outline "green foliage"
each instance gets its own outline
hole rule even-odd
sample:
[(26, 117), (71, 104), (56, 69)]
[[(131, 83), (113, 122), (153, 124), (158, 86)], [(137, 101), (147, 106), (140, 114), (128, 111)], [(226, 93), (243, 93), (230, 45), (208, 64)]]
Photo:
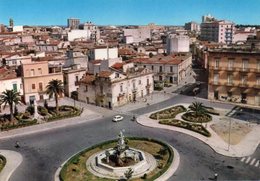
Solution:
[(175, 106), (162, 110), (155, 113), (152, 113), (150, 116), (151, 119), (168, 119), (175, 118), (176, 115), (180, 113), (185, 112), (187, 110), (184, 106), (180, 105), (176, 106)]
[(205, 114), (198, 115), (197, 113), (197, 116), (195, 112), (186, 112), (186, 113), (182, 115), (182, 119), (189, 122), (200, 123), (204, 123), (208, 122), (212, 120), (212, 116), (205, 113)]
[(30, 113), (30, 115), (33, 115), (35, 111), (34, 108), (34, 106), (33, 105), (29, 105), (26, 109), (26, 111)]
[(38, 113), (42, 116), (44, 116), (48, 115), (48, 109), (44, 108), (46, 107), (41, 106), (37, 106)]
[(186, 122), (180, 120), (174, 119), (170, 120), (162, 120), (158, 122), (161, 124), (163, 124), (173, 126), (179, 127), (193, 131), (203, 135), (207, 137), (210, 137), (211, 135), (210, 133), (206, 128), (199, 124), (195, 124)]
[(46, 87), (46, 93), (47, 95), (48, 93), (49, 97), (53, 97), (54, 94), (54, 96), (56, 105), (56, 109), (57, 113), (59, 111), (58, 108), (59, 107), (58, 104), (58, 96), (64, 93), (64, 87), (62, 81), (57, 79), (54, 79), (50, 81)]
[(18, 113), (18, 109), (16, 105), (15, 104), (14, 111), (14, 116), (17, 116), (19, 112)]
[(48, 108), (48, 104), (47, 100), (44, 100), (44, 108), (48, 109), (49, 107)]
[[(68, 111), (67, 112), (55, 114), (52, 111), (52, 116), (48, 117), (47, 119), (48, 121), (52, 121), (62, 119), (73, 117), (77, 116), (81, 116), (80, 115), (82, 112), (83, 111), (78, 109), (78, 108), (71, 106), (64, 105), (66, 106), (62, 106), (61, 105), (60, 110), (64, 110)], [(69, 108), (69, 111), (66, 110), (68, 110)]]
[(5, 90), (0, 96), (0, 105), (4, 105), (4, 108), (8, 105), (10, 109), (10, 120), (13, 120), (13, 105), (16, 105), (21, 103), (21, 101), (19, 93), (13, 90)]
[(207, 113), (207, 111), (205, 107), (204, 108), (203, 103), (197, 102), (193, 102), (192, 105), (189, 106), (190, 111), (194, 112), (196, 116), (199, 116)]
[(29, 120), (23, 121), (22, 119), (17, 123), (19, 124), (10, 124), (4, 125), (1, 127), (1, 131), (9, 130), (11, 129), (15, 129), (17, 128), (29, 126), (37, 124), (37, 120), (36, 119), (28, 121)]

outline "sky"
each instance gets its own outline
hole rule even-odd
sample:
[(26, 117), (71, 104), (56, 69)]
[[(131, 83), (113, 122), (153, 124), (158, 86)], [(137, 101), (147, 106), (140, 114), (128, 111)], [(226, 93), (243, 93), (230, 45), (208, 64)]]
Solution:
[(219, 19), (224, 19), (232, 21), (238, 24), (260, 24), (260, 0), (0, 0), (0, 24), (8, 25), (10, 17), (14, 20), (14, 25), (67, 25), (67, 18), (73, 17), (78, 18), (83, 22), (90, 21), (98, 25), (144, 25), (152, 22), (161, 25), (184, 25), (185, 22), (194, 21), (200, 23), (202, 15), (210, 14)]

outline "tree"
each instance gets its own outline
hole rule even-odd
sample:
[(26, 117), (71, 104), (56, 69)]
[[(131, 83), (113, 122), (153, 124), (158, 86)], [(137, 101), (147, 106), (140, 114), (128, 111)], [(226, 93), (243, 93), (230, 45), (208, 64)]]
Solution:
[(191, 106), (189, 108), (191, 109), (188, 111), (191, 111), (195, 113), (195, 116), (199, 116), (203, 114), (207, 113), (207, 111), (203, 105), (203, 103), (197, 102), (193, 102)]
[(57, 79), (53, 79), (55, 80), (51, 80), (46, 87), (46, 94), (50, 95), (49, 96), (49, 97), (53, 97), (53, 95), (54, 95), (56, 106), (56, 112), (60, 112), (59, 111), (58, 96), (62, 94), (63, 92), (64, 94), (64, 87), (62, 81)]
[(17, 92), (13, 90), (5, 90), (4, 93), (3, 91), (1, 96), (0, 94), (0, 105), (4, 104), (4, 108), (7, 106), (5, 105), (9, 105), (10, 111), (10, 121), (13, 120), (14, 116), (14, 110), (13, 112), (14, 105), (16, 105), (20, 103), (21, 103), (21, 101), (20, 97), (19, 92)]

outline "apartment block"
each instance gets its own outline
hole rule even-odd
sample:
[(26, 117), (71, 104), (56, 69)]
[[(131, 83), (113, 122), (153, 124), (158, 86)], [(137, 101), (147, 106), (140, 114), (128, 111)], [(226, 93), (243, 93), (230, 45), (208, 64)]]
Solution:
[(34, 100), (38, 101), (42, 101), (46, 99), (49, 99), (49, 96), (45, 93), (46, 89), (46, 87), (51, 80), (56, 79), (61, 80), (63, 83), (63, 76), (62, 72), (61, 67), (57, 68), (58, 67), (49, 67), (48, 62), (49, 61), (41, 61), (37, 62), (33, 62), (22, 64), (22, 81), (24, 93), (23, 100), (26, 104), (31, 103), (33, 103)]
[(214, 50), (210, 50), (208, 58), (209, 64), (209, 77), (208, 98), (212, 100), (216, 100), (227, 101), (236, 103), (240, 103), (258, 106), (260, 106), (260, 51), (252, 51), (244, 49), (218, 49)]

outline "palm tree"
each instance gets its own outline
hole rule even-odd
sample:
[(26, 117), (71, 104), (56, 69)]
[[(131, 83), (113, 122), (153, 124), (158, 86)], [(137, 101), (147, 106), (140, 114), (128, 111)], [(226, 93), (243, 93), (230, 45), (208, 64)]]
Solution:
[(191, 109), (188, 111), (191, 111), (195, 113), (195, 116), (199, 116), (203, 114), (207, 113), (207, 111), (203, 105), (203, 103), (197, 102), (193, 102), (191, 106), (189, 108)]
[(54, 95), (56, 106), (56, 112), (59, 112), (58, 100), (58, 96), (62, 94), (63, 92), (64, 94), (64, 87), (62, 81), (57, 79), (54, 79), (50, 81), (46, 87), (46, 94), (50, 95), (49, 96), (49, 97), (53, 97), (53, 95)]
[(0, 105), (4, 104), (4, 108), (7, 106), (5, 105), (9, 105), (10, 111), (10, 121), (12, 121), (14, 116), (13, 116), (14, 114), (13, 109), (14, 105), (16, 105), (20, 103), (21, 103), (21, 101), (20, 97), (19, 92), (17, 92), (13, 90), (5, 90), (4, 93), (3, 91), (1, 96), (0, 94)]

